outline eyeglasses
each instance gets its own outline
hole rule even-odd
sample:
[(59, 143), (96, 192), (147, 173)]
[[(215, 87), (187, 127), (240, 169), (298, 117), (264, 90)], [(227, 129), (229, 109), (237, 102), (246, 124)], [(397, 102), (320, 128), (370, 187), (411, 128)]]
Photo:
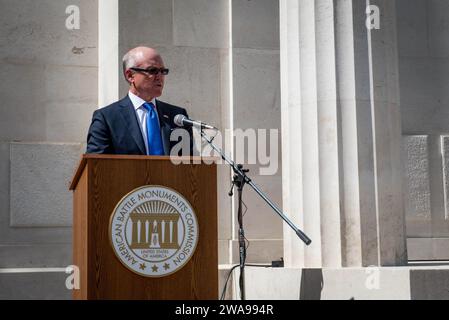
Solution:
[(151, 67), (146, 69), (138, 68), (132, 67), (134, 68), (129, 68), (132, 70), (145, 73), (149, 75), (158, 75), (160, 72), (162, 75), (166, 75), (169, 73), (169, 69), (165, 68), (161, 68)]

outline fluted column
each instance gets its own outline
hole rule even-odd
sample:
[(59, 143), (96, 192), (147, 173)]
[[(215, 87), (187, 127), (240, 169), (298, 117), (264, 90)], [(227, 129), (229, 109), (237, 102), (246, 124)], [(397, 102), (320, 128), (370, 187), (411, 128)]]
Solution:
[(404, 223), (400, 171), (400, 148), (401, 128), (397, 80), (397, 59), (395, 21), (395, 1), (385, 0), (373, 2), (381, 10), (381, 30), (370, 30), (365, 26), (367, 1), (358, 0), (280, 0), (281, 59), (283, 180), (284, 208), (292, 220), (312, 238), (312, 245), (306, 247), (288, 227), (284, 226), (284, 255), (287, 266), (326, 267), (379, 265), (398, 265), (406, 262)]

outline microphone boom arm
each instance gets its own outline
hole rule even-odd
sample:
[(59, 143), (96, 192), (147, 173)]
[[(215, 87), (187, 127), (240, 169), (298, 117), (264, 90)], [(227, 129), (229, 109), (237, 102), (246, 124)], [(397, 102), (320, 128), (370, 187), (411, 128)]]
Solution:
[(210, 144), (212, 148), (220, 154), (221, 158), (227, 162), (232, 168), (235, 174), (242, 177), (244, 183), (249, 184), (258, 195), (279, 215), (293, 230), (300, 239), (307, 245), (311, 244), (311, 240), (308, 236), (292, 223), (290, 219), (282, 212), (280, 208), (263, 193), (260, 189), (246, 174), (242, 168), (235, 164), (233, 160), (228, 158), (223, 152), (222, 150), (215, 146), (211, 138), (209, 138), (201, 129), (201, 136)]

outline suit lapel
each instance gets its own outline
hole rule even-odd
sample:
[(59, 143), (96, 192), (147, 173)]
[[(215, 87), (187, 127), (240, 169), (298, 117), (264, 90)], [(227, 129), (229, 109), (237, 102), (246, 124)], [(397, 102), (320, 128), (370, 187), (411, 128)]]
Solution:
[(127, 95), (125, 98), (121, 100), (120, 104), (121, 108), (120, 107), (121, 114), (126, 124), (130, 134), (133, 138), (138, 147), (142, 154), (146, 155), (146, 150), (145, 145), (138, 121), (135, 112), (134, 107), (131, 101)]
[(164, 108), (164, 103), (156, 99), (156, 103), (159, 120), (160, 125), (161, 129), (161, 136), (165, 155), (169, 155), (170, 153), (170, 136), (172, 131), (171, 129), (170, 120), (170, 116), (167, 112), (166, 108)]

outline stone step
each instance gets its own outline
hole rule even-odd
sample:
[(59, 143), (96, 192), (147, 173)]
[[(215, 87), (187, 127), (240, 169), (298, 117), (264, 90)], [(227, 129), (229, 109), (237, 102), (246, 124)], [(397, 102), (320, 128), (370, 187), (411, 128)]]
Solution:
[(69, 275), (65, 273), (65, 268), (34, 268), (32, 269), (22, 268), (16, 269), (0, 269), (0, 300), (70, 300), (72, 296), (72, 292), (65, 287), (66, 280)]

